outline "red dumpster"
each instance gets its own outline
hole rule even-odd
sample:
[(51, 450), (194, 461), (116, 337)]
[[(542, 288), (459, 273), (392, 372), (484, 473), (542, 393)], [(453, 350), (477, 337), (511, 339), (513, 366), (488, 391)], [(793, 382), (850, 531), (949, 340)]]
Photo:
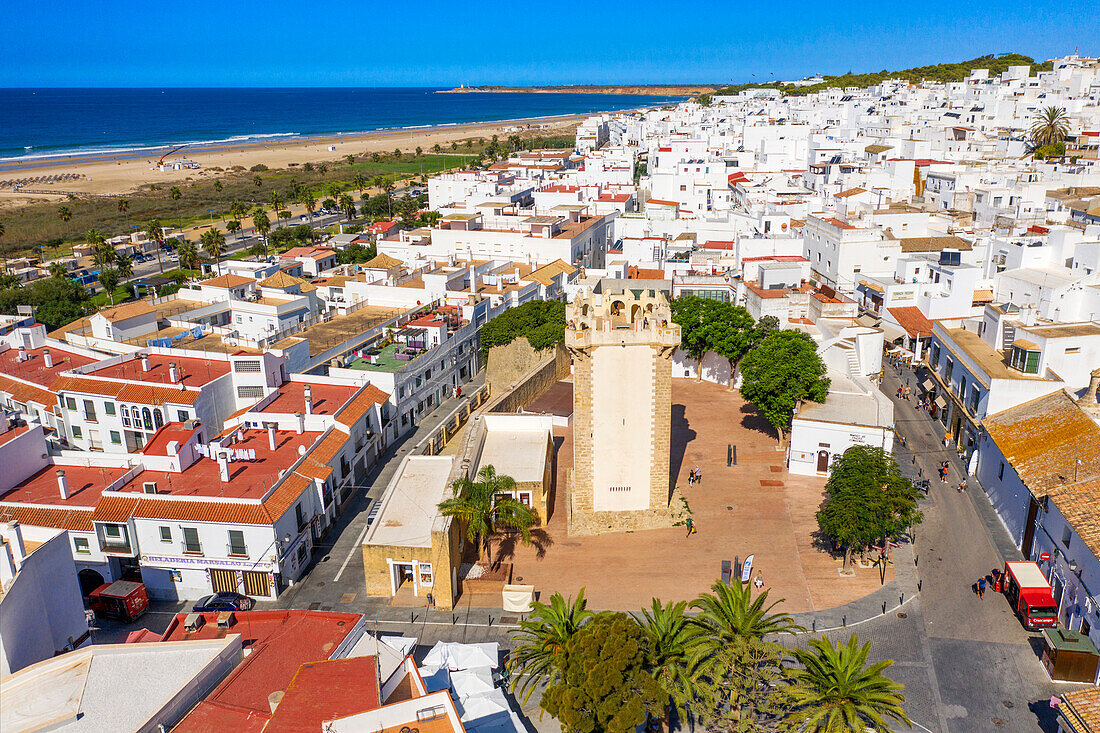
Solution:
[(145, 613), (149, 607), (149, 602), (146, 588), (143, 583), (119, 580), (109, 584), (105, 584), (96, 589), (89, 594), (89, 601), (92, 609), (97, 616), (104, 616), (117, 618), (126, 623), (130, 623)]

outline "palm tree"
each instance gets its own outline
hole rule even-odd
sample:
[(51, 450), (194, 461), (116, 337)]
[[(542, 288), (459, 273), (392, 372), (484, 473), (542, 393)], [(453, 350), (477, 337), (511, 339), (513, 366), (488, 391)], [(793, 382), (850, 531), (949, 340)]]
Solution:
[(178, 201), (182, 198), (182, 193), (180, 188), (176, 186), (172, 186), (169, 190), (169, 197), (173, 200), (174, 204), (174, 208), (176, 217), (178, 220)]
[(152, 219), (145, 225), (145, 233), (147, 238), (155, 243), (159, 271), (163, 273), (162, 250), (162, 244), (164, 240), (163, 228), (159, 219)]
[(277, 217), (279, 216), (278, 212), (284, 203), (284, 200), (280, 194), (276, 191), (272, 191), (270, 198), (270, 204)]
[(464, 477), (453, 483), (454, 496), (439, 503), (439, 510), (443, 515), (460, 519), (465, 528), (467, 537), (478, 549), (478, 558), (490, 559), (491, 539), (498, 529), (519, 532), (523, 541), (529, 544), (531, 537), (531, 528), (537, 523), (537, 517), (533, 510), (506, 493), (515, 491), (515, 482), (510, 476), (497, 474), (493, 465), (486, 465), (477, 474), (477, 482)]
[(395, 184), (393, 180), (388, 178), (385, 178), (382, 183), (382, 188), (386, 195), (389, 214), (391, 220), (393, 215), (392, 210), (392, 195), (391, 195), (395, 188)]
[(342, 190), (342, 188), (340, 184), (334, 181), (327, 184), (325, 188), (329, 198), (337, 199)]
[(199, 257), (198, 250), (194, 242), (187, 240), (183, 240), (178, 247), (178, 254), (180, 265), (186, 269), (195, 271), (198, 267)]
[(360, 173), (356, 173), (352, 180), (352, 186), (359, 194), (361, 198), (363, 190), (366, 186), (366, 179), (364, 175)]
[(67, 271), (64, 265), (59, 262), (55, 261), (49, 264), (48, 271), (51, 277), (60, 279), (65, 278)]
[(674, 706), (681, 715), (698, 696), (696, 686), (701, 673), (705, 646), (700, 627), (685, 612), (688, 603), (684, 601), (663, 605), (659, 599), (653, 598), (650, 610), (642, 610), (638, 622), (645, 633), (650, 654), (650, 671), (668, 696), (663, 707), (664, 713), (659, 721), (662, 731), (666, 728), (670, 715), (670, 708)]
[(226, 231), (231, 234), (236, 234), (241, 231), (242, 227), (240, 220), (232, 219), (226, 223)]
[(432, 149), (434, 153), (440, 153), (442, 149), (441, 147), (438, 143), (433, 145)]
[[(2, 221), (0, 221), (0, 239), (2, 239), (6, 231), (4, 225)], [(0, 268), (0, 272), (7, 270), (6, 263), (6, 254), (4, 260), (4, 266)], [(2, 248), (0, 248), (0, 251), (2, 251)]]
[(261, 188), (263, 184), (263, 178), (258, 174), (253, 177), (253, 182), (256, 188)]
[(72, 213), (67, 206), (60, 206), (58, 209), (57, 214), (60, 221), (64, 224), (66, 224), (71, 221), (72, 217)]
[(213, 184), (213, 190), (220, 193), (223, 189), (223, 185), (220, 179), (216, 179)]
[(339, 200), (339, 207), (344, 213), (349, 222), (355, 217), (356, 211), (354, 200), (350, 195), (345, 193), (340, 195)]
[(355, 158), (353, 154), (349, 154), (345, 156), (346, 163), (350, 166), (354, 165), (355, 159)]
[(1033, 148), (1038, 148), (1048, 145), (1060, 143), (1064, 141), (1069, 131), (1069, 119), (1065, 109), (1051, 106), (1043, 109), (1036, 117), (1031, 127), (1032, 143)]
[(753, 599), (751, 586), (736, 583), (729, 585), (717, 581), (712, 587), (712, 594), (702, 594), (690, 605), (701, 612), (695, 621), (718, 643), (727, 643), (738, 639), (755, 638), (759, 639), (769, 635), (784, 633), (795, 633), (805, 630), (795, 624), (788, 614), (771, 612), (774, 607), (782, 603), (783, 599), (767, 605), (768, 590), (763, 591)]
[(866, 667), (870, 643), (859, 646), (857, 636), (853, 633), (846, 644), (836, 646), (827, 638), (811, 640), (808, 649), (793, 649), (792, 653), (803, 668), (792, 671), (794, 682), (789, 692), (796, 709), (792, 717), (798, 724), (798, 730), (807, 733), (838, 733), (857, 730), (887, 731), (892, 729), (886, 718), (912, 725), (903, 708), (904, 696), (900, 693), (905, 687), (880, 674), (893, 663), (890, 659)]
[(534, 604), (529, 618), (521, 620), (514, 638), (516, 644), (507, 661), (513, 691), (526, 705), (532, 693), (542, 683), (549, 683), (560, 674), (561, 653), (569, 639), (595, 614), (587, 610), (583, 587), (575, 600), (563, 598), (559, 592), (551, 597), (549, 605), (538, 602)]
[(301, 194), (301, 201), (307, 212), (312, 236), (312, 219), (313, 213), (316, 208), (316, 199), (311, 191), (307, 188), (304, 188)]
[(117, 203), (117, 208), (119, 213), (124, 214), (128, 211), (129, 207), (129, 201), (125, 198), (120, 198)]
[(271, 227), (270, 221), (267, 215), (261, 207), (257, 207), (252, 216), (255, 230), (263, 239), (263, 243), (265, 257), (267, 253), (268, 241), (267, 237)]
[(214, 227), (202, 233), (201, 240), (204, 250), (214, 258), (218, 271), (219, 277), (221, 273), (220, 268), (220, 258), (225, 249), (225, 239), (221, 232)]
[(115, 269), (118, 273), (121, 280), (126, 281), (133, 275), (133, 268), (132, 259), (128, 257), (120, 257), (116, 262)]

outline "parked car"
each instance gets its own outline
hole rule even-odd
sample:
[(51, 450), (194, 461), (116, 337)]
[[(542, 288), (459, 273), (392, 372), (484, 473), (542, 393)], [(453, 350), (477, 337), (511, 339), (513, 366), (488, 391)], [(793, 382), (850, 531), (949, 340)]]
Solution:
[(194, 604), (192, 611), (197, 613), (202, 612), (245, 611), (252, 609), (254, 600), (245, 595), (234, 592), (219, 592), (202, 598)]

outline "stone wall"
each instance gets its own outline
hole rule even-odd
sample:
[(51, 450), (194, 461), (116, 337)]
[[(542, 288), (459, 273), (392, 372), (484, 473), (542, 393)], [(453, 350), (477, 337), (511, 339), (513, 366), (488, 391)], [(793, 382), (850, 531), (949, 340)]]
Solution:
[(545, 360), (549, 354), (549, 350), (536, 351), (530, 344), (526, 337), (518, 337), (508, 344), (501, 346), (494, 346), (489, 350), (486, 369), (486, 382), (492, 386), (494, 392), (501, 392), (506, 386), (515, 382)]
[[(553, 384), (569, 375), (570, 369), (570, 358), (567, 350), (559, 343), (554, 349), (537, 352), (530, 348), (525, 338), (516, 341), (504, 347), (494, 347), (490, 353), (488, 379), (491, 386), (492, 397), (483, 409), (487, 412), (504, 413), (512, 413), (519, 412), (543, 393)], [(541, 354), (542, 358), (533, 362), (525, 372), (520, 372), (510, 381), (494, 381), (492, 368), (497, 349), (510, 349), (520, 340), (526, 346), (527, 354)], [(505, 355), (497, 372), (498, 376), (509, 373), (512, 365), (521, 363), (523, 351), (517, 348), (513, 353)]]
[(455, 522), (447, 522), (447, 531), (432, 533), (432, 547), (407, 547), (376, 545), (362, 545), (363, 555), (365, 589), (366, 595), (387, 598), (391, 596), (390, 575), (392, 571), (388, 559), (400, 562), (415, 561), (432, 564), (433, 584), (432, 588), (420, 587), (418, 596), (426, 600), (426, 593), (432, 593), (437, 608), (453, 609), (453, 600), (458, 594), (453, 584), (456, 580), (456, 571), (460, 563), (460, 539)]

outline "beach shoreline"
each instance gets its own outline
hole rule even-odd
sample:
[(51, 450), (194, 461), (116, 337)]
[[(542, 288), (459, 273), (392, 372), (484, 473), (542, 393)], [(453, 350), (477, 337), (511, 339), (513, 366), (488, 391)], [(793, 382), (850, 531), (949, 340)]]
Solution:
[[(451, 142), (513, 134), (562, 135), (572, 133), (582, 120), (600, 113), (590, 113), (544, 116), (471, 123), (455, 123), (375, 130), (362, 132), (261, 138), (239, 141), (189, 145), (168, 156), (168, 161), (184, 158), (198, 163), (201, 168), (166, 171), (153, 170), (153, 166), (162, 155), (177, 146), (169, 145), (109, 151), (0, 159), (0, 180), (17, 180), (71, 173), (83, 177), (56, 184), (28, 184), (21, 191), (0, 190), (0, 207), (11, 208), (27, 203), (64, 199), (69, 195), (111, 196), (128, 194), (147, 184), (171, 185), (179, 182), (209, 179), (217, 175), (217, 168), (227, 171), (238, 165), (246, 169), (262, 164), (275, 171), (306, 163), (339, 162), (349, 155), (360, 156), (400, 149), (408, 153), (420, 146), (427, 153), (437, 143), (449, 154)], [(461, 144), (456, 154), (464, 153)]]

